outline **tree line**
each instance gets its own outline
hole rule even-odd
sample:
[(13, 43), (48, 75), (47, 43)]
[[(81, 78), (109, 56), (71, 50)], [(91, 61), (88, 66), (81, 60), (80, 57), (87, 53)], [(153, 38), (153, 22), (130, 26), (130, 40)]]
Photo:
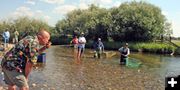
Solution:
[(92, 4), (88, 9), (84, 10), (77, 9), (67, 14), (66, 18), (57, 22), (56, 26), (56, 30), (60, 33), (67, 34), (71, 34), (71, 35), (76, 33), (83, 32), (87, 35), (87, 39), (91, 39), (94, 37), (100, 37), (104, 40), (125, 41), (151, 41), (157, 39), (158, 39), (169, 36), (172, 34), (171, 23), (168, 22), (166, 18), (162, 13), (161, 9), (158, 7), (154, 5), (150, 4), (146, 2), (138, 2), (134, 1), (132, 2), (127, 2), (123, 3), (118, 7), (114, 7), (109, 9), (101, 8), (97, 6)]
[(163, 38), (172, 35), (171, 23), (168, 22), (166, 18), (162, 13), (161, 9), (158, 7), (149, 3), (140, 1), (142, 2), (131, 1), (133, 2), (128, 2), (122, 3), (119, 7), (115, 7), (108, 9), (99, 7), (99, 6), (92, 4), (90, 5), (88, 9), (83, 10), (79, 9), (74, 10), (68, 13), (64, 19), (58, 21), (54, 27), (49, 26), (47, 23), (40, 20), (38, 20), (26, 17), (21, 17), (17, 19), (8, 21), (0, 21), (0, 33), (2, 33), (7, 27), (11, 33), (15, 30), (18, 30), (22, 35), (24, 32), (31, 31), (28, 33), (32, 34), (36, 34), (35, 33), (42, 28), (48, 29), (52, 36), (55, 36), (56, 40), (60, 39), (59, 36), (63, 36), (70, 35), (79, 34), (84, 31), (87, 40), (91, 40), (96, 37), (100, 37), (104, 40), (109, 41), (135, 41), (133, 42), (140, 41), (150, 41)]

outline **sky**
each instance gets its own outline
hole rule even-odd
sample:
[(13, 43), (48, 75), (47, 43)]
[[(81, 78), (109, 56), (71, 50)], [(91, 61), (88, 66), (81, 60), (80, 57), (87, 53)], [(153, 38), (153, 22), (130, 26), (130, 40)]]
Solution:
[[(66, 14), (71, 11), (75, 9), (87, 9), (90, 4), (95, 4), (101, 7), (106, 8), (117, 7), (122, 4), (121, 3), (129, 1), (135, 1), (133, 0), (0, 0), (0, 10), (1, 8), (0, 16), (0, 20), (9, 20), (18, 18), (20, 16), (26, 16), (37, 19), (40, 19), (48, 23), (49, 25), (54, 26), (57, 22), (57, 21), (62, 19), (65, 18)], [(145, 1), (155, 5), (161, 8), (162, 12), (167, 18), (170, 23), (172, 23), (173, 35), (173, 36), (178, 37), (180, 37), (180, 4), (180, 0), (134, 0), (137, 1)]]

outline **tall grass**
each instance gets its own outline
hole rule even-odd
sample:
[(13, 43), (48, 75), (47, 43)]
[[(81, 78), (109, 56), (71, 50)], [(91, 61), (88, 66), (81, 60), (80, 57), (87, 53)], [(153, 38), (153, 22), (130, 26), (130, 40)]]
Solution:
[(131, 49), (132, 48), (135, 50), (142, 50), (140, 51), (145, 52), (160, 53), (171, 53), (177, 49), (177, 48), (171, 45), (164, 43), (137, 43), (133, 45), (132, 45)]
[[(169, 53), (167, 54), (171, 53), (177, 49), (177, 48), (171, 45), (164, 43), (149, 43), (151, 42), (147, 43), (149, 42), (145, 43), (134, 42), (130, 42), (129, 45), (130, 50), (133, 51), (140, 51), (144, 52), (157, 53), (166, 53), (164, 54)], [(124, 42), (103, 42), (105, 47), (105, 49), (110, 50), (117, 50), (121, 47), (123, 46)]]
[(171, 41), (180, 47), (180, 40), (173, 40)]
[[(153, 42), (127, 42), (129, 43), (129, 47), (131, 51), (140, 51), (144, 52), (157, 53), (169, 54), (176, 50), (177, 48), (169, 44), (165, 43), (155, 42), (157, 43)], [(106, 50), (117, 50), (121, 47), (122, 47), (125, 42), (111, 42), (103, 41), (103, 43), (105, 47)], [(55, 44), (69, 44), (72, 39), (72, 38), (65, 37), (53, 36), (52, 35), (51, 41)], [(89, 40), (88, 42), (87, 40), (86, 47), (87, 48), (92, 48), (93, 41)]]

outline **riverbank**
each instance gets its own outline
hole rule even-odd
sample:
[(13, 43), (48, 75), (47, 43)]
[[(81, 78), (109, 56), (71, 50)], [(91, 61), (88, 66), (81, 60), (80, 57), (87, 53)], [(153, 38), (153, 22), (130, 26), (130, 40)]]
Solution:
[(180, 40), (172, 40), (172, 42), (180, 47)]
[[(138, 52), (143, 52), (157, 54), (171, 54), (180, 55), (180, 53), (176, 51), (178, 50), (178, 48), (169, 43), (157, 41), (158, 42), (127, 42), (129, 43), (129, 47), (131, 51)], [(71, 37), (56, 36), (52, 36), (51, 40), (52, 44), (57, 45), (68, 45), (72, 39), (72, 37), (70, 38)], [(105, 50), (117, 50), (121, 47), (122, 47), (125, 42), (116, 42), (110, 41), (112, 42), (104, 41), (103, 41), (105, 48)], [(86, 44), (86, 48), (92, 48), (93, 41), (92, 40), (88, 40)], [(178, 41), (175, 42), (179, 44), (180, 42), (176, 42)]]
[[(129, 47), (131, 51), (136, 52), (152, 53), (153, 54), (169, 54), (173, 55), (172, 54), (176, 55), (180, 54), (180, 53), (176, 52), (177, 48), (177, 47), (174, 46), (167, 43), (155, 42), (129, 42)], [(122, 47), (125, 42), (103, 42), (105, 47), (105, 50), (117, 50), (121, 47)], [(93, 42), (91, 41), (87, 43), (86, 46), (88, 48), (92, 48), (92, 44)]]

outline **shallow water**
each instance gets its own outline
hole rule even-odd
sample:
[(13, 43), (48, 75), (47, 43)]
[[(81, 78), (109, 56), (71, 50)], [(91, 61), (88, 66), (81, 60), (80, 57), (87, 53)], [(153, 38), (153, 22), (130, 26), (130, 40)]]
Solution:
[[(164, 90), (165, 84), (164, 85), (165, 76), (170, 75), (180, 75), (180, 57), (167, 56), (147, 54), (136, 53), (132, 53), (130, 57), (137, 59), (142, 61), (143, 65), (141, 67), (137, 68), (129, 68), (124, 66), (120, 66), (119, 64), (118, 51), (117, 53), (116, 51), (117, 55), (111, 58), (94, 59), (92, 54), (90, 54), (91, 50), (86, 49), (85, 56), (84, 56), (82, 64), (78, 65), (74, 63), (73, 53), (73, 49), (68, 47), (52, 46), (51, 48), (46, 51), (47, 55), (47, 60), (46, 64), (41, 64), (33, 70), (29, 78), (29, 82), (30, 90), (89, 90), (140, 90)], [(2, 80), (2, 75), (0, 75), (0, 85), (4, 87), (6, 87), (6, 86)]]

